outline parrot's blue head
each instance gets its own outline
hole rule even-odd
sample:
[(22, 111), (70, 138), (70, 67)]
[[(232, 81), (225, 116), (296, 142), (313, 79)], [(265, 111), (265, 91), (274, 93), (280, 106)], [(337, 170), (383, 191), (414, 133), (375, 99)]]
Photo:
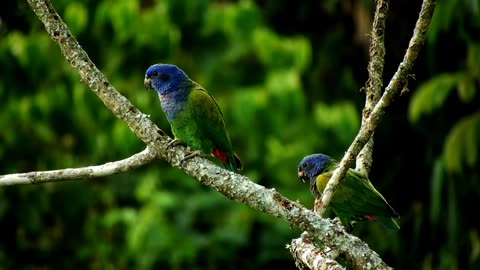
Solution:
[(298, 175), (300, 179), (303, 183), (306, 180), (315, 181), (316, 177), (324, 171), (328, 165), (335, 161), (328, 156), (323, 154), (313, 154), (308, 156), (304, 157), (298, 166)]
[(148, 68), (145, 75), (144, 84), (147, 90), (152, 89), (156, 90), (159, 94), (164, 95), (172, 93), (181, 90), (188, 89), (187, 84), (191, 82), (187, 75), (179, 68), (177, 66), (168, 64), (154, 64)]

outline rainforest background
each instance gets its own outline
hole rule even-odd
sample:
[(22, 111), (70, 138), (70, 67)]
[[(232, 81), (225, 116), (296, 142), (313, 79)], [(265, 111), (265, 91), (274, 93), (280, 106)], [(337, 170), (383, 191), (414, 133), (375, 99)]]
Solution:
[[(362, 89), (367, 79), (369, 33), (373, 16), (375, 1), (356, 0), (299, 1), (271, 0), (248, 1), (166, 0), (80, 1), (54, 0), (53, 4), (89, 56), (115, 87), (163, 130), (171, 134), (155, 93), (144, 91), (143, 82), (144, 72), (152, 63), (175, 63), (214, 95), (222, 109), (234, 148), (244, 162), (244, 174), (257, 183), (276, 190), (310, 208), (313, 202), (308, 186), (297, 180), (297, 165), (303, 156), (320, 151), (340, 160), (359, 129), (365, 97)], [(269, 269), (280, 266), (284, 269), (297, 269), (285, 245), (302, 232), (287, 223), (229, 200), (161, 160), (131, 172), (93, 180), (5, 187), (0, 187), (0, 269)], [(353, 233), (361, 238), (391, 266), (397, 269), (480, 269), (480, 245), (478, 207), (480, 200), (480, 3), (476, 0), (438, 0), (428, 37), (408, 82), (409, 91), (396, 98), (376, 131), (371, 181), (401, 216), (401, 230), (393, 233), (374, 223), (358, 224)], [(80, 81), (80, 77), (68, 64), (26, 1), (6, 1), (0, 11), (0, 174), (88, 166), (125, 158), (144, 149), (145, 145)], [(419, 13), (421, 1), (391, 1), (389, 7), (385, 38), (386, 55), (384, 81), (386, 86), (402, 59)]]

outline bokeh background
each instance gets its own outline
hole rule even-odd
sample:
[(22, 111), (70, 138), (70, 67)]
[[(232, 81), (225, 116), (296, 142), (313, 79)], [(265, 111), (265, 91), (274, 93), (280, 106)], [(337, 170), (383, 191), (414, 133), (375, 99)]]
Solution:
[[(75, 1), (54, 0), (53, 4), (82, 46), (115, 87), (164, 131), (171, 133), (154, 92), (144, 91), (143, 75), (149, 65), (160, 62), (176, 64), (214, 95), (223, 111), (234, 147), (245, 164), (244, 174), (259, 184), (276, 190), (310, 208), (313, 202), (308, 187), (297, 179), (297, 164), (303, 156), (316, 152), (322, 152), (340, 159), (358, 131), (365, 97), (361, 90), (367, 80), (368, 36), (373, 16), (374, 1), (355, 0), (299, 1), (273, 0), (244, 1), (170, 0)], [(287, 223), (227, 199), (161, 160), (131, 172), (95, 180), (6, 187), (0, 187), (0, 269), (274, 269), (297, 269), (285, 245), (302, 232)], [(479, 153), (480, 145), (480, 6), (477, 0), (441, 0), (438, 4), (428, 35), (408, 84), (410, 91), (396, 98), (376, 132), (371, 181), (401, 215), (399, 232), (391, 232), (375, 223), (358, 224), (353, 233), (361, 238), (390, 265), (398, 269), (480, 269), (479, 205), (480, 201)], [(0, 174), (88, 166), (125, 158), (145, 148), (123, 122), (115, 118), (80, 80), (79, 76), (69, 65), (25, 1), (5, 1), (0, 12)], [(385, 86), (403, 58), (420, 9), (421, 1), (390, 1), (385, 44), (386, 49)]]

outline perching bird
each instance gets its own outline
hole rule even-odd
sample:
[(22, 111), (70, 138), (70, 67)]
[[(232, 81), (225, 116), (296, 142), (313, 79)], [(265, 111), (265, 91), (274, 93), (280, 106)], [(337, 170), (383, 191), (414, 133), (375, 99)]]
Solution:
[(222, 112), (213, 97), (201, 86), (192, 80), (179, 68), (173, 65), (167, 64), (155, 64), (148, 68), (145, 75), (144, 84), (147, 89), (153, 89), (158, 92), (162, 108), (168, 121), (169, 121), (175, 139), (170, 145), (180, 143), (188, 145), (194, 152), (186, 156), (183, 160), (203, 154), (212, 155), (221, 161), (227, 169), (232, 171), (241, 170), (243, 167), (241, 162), (237, 155), (233, 152), (231, 143), (223, 118)]
[[(352, 229), (351, 221), (362, 221), (364, 220), (377, 221), (390, 230), (398, 230), (400, 227), (393, 218), (398, 218), (399, 216), (378, 191), (374, 187), (365, 175), (352, 169), (349, 169), (333, 196), (330, 207), (347, 229)], [(315, 154), (304, 157), (298, 166), (298, 175), (302, 182), (306, 180), (310, 180), (310, 188), (313, 194), (316, 198), (320, 198), (326, 186), (338, 164), (335, 160), (324, 154)]]

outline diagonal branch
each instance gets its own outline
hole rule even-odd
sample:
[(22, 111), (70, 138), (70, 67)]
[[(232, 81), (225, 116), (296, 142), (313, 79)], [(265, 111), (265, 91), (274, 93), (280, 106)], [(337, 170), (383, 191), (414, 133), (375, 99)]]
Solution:
[(434, 9), (436, 4), (435, 0), (424, 0), (414, 31), (404, 58), (390, 82), (386, 88), (384, 94), (374, 108), (367, 120), (361, 128), (359, 132), (342, 159), (338, 167), (333, 174), (326, 187), (322, 196), (321, 207), (318, 214), (323, 215), (331, 200), (333, 195), (344, 176), (358, 154), (370, 138), (385, 113), (387, 107), (392, 103), (394, 99), (401, 91), (406, 82), (421, 48), (425, 42), (427, 30), (432, 18)]
[(197, 157), (188, 160), (184, 162), (180, 162), (187, 153), (185, 147), (179, 146), (167, 149), (167, 144), (172, 140), (147, 117), (136, 108), (110, 84), (106, 78), (94, 65), (65, 25), (48, 0), (28, 0), (28, 2), (47, 30), (54, 42), (58, 44), (63, 54), (72, 67), (79, 72), (81, 78), (104, 103), (107, 108), (117, 117), (123, 120), (136, 135), (150, 148), (156, 152), (157, 157), (164, 159), (172, 165), (180, 168), (203, 184), (211, 187), (231, 199), (245, 204), (257, 210), (285, 220), (301, 229), (309, 232), (323, 243), (336, 250), (355, 268), (362, 268), (368, 265), (373, 268), (380, 269), (389, 268), (378, 255), (357, 237), (345, 233), (342, 227), (318, 216), (298, 203), (288, 200), (273, 189), (268, 189), (253, 182), (249, 178), (225, 170), (215, 165), (206, 159)]
[(152, 151), (148, 146), (145, 150), (125, 159), (96, 166), (91, 166), (80, 168), (70, 168), (58, 170), (44, 171), (23, 173), (4, 175), (0, 175), (0, 186), (24, 184), (36, 184), (69, 180), (74, 179), (89, 179), (107, 176), (135, 169), (150, 162), (156, 158), (156, 152)]

